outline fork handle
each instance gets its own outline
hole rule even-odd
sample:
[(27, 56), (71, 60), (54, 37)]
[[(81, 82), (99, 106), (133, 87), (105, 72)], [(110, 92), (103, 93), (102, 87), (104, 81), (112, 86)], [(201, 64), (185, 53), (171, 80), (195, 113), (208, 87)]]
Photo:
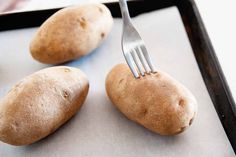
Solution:
[(119, 0), (119, 3), (120, 7), (123, 20), (123, 21), (125, 25), (130, 23), (131, 21), (131, 20), (128, 9), (127, 2), (126, 0)]

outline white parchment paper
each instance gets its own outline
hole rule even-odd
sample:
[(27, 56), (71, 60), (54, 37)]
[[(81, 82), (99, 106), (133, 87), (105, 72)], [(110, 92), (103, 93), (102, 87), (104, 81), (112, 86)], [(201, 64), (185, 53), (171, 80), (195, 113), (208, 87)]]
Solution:
[[(178, 80), (191, 90), (197, 99), (199, 106), (199, 110), (196, 118), (192, 126), (185, 132), (179, 135), (170, 137), (164, 137), (149, 131), (143, 127), (127, 119), (112, 105), (107, 96), (105, 90), (105, 78), (110, 69), (116, 64), (124, 61), (120, 45), (122, 25), (121, 19), (115, 19), (113, 29), (108, 38), (103, 45), (89, 55), (81, 59), (65, 64), (67, 65), (80, 68), (87, 74), (90, 82), (90, 90), (86, 102), (77, 115), (53, 134), (46, 138), (32, 145), (17, 147), (8, 145), (0, 142), (0, 157), (86, 157), (84, 156), (93, 157), (229, 157), (234, 156), (233, 151), (219, 120), (203, 81), (178, 12), (176, 8), (170, 8), (141, 15), (132, 19), (143, 38), (157, 68), (168, 73)], [(0, 97), (4, 96), (11, 86), (25, 76), (45, 67), (49, 66), (34, 61), (31, 57), (28, 49), (30, 41), (37, 28), (0, 32)]]

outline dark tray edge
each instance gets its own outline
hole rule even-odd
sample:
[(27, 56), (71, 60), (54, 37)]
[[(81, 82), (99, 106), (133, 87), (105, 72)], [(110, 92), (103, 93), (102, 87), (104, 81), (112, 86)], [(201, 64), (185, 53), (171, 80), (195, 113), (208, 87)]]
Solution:
[(214, 50), (207, 32), (205, 28), (202, 20), (194, 0), (179, 0), (176, 4), (179, 9), (187, 33), (196, 59), (200, 70), (209, 93), (212, 100), (215, 108), (229, 140), (235, 152), (236, 152), (236, 124), (235, 107), (235, 103), (230, 90), (226, 79), (224, 75), (217, 57)]

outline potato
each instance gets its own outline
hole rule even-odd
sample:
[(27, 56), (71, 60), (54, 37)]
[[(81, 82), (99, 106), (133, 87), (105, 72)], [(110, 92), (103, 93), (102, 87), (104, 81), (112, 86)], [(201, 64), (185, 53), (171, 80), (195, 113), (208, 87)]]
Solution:
[(80, 108), (87, 96), (89, 86), (88, 81), (84, 73), (78, 69), (64, 66), (60, 66), (43, 69), (25, 78), (15, 85), (0, 102), (0, 140), (6, 143), (14, 145), (27, 145), (35, 142), (45, 137), (53, 132), (72, 117)]
[(112, 27), (113, 19), (110, 12), (106, 6), (102, 4), (84, 4), (84, 5), (69, 7), (61, 10), (57, 12), (44, 22), (37, 32), (35, 36), (32, 40), (30, 44), (30, 50), (32, 57), (40, 62), (50, 64), (57, 64), (76, 59), (88, 54), (96, 48), (102, 43), (109, 33)]
[(184, 131), (192, 122), (195, 115), (197, 111), (197, 104), (195, 99), (193, 95), (182, 85), (165, 73), (160, 71), (154, 74), (147, 75), (138, 79), (135, 79), (127, 65), (123, 64), (119, 64), (112, 69), (109, 73), (106, 79), (106, 90), (108, 95), (110, 99), (113, 103), (127, 118), (140, 124), (152, 131), (158, 133), (162, 135), (172, 135), (180, 133)]

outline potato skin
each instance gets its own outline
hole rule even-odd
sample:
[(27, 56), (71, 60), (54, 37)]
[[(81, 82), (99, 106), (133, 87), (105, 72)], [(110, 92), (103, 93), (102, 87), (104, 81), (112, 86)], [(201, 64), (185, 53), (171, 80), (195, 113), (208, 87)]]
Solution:
[(106, 79), (106, 89), (108, 96), (113, 103), (127, 118), (140, 124), (152, 131), (162, 135), (172, 135), (180, 133), (184, 131), (192, 122), (195, 115), (197, 111), (197, 103), (194, 97), (189, 90), (168, 75), (160, 71), (154, 74), (148, 75), (139, 79), (135, 79), (127, 65), (123, 64), (119, 64), (114, 67), (109, 73)]
[(11, 145), (27, 145), (35, 142), (45, 137), (53, 132), (72, 117), (80, 108), (84, 102), (88, 93), (89, 85), (88, 81), (84, 73), (78, 69), (64, 66), (60, 66), (43, 69), (25, 78), (15, 85), (0, 102), (0, 140)]
[(57, 64), (79, 58), (89, 53), (93, 50), (99, 46), (109, 33), (112, 27), (113, 23), (113, 19), (109, 10), (105, 5), (101, 4), (87, 4), (83, 5), (65, 8), (57, 12), (44, 22), (37, 32), (35, 36), (32, 40), (30, 44), (30, 51), (33, 58), (38, 61), (43, 63), (52, 64)]

